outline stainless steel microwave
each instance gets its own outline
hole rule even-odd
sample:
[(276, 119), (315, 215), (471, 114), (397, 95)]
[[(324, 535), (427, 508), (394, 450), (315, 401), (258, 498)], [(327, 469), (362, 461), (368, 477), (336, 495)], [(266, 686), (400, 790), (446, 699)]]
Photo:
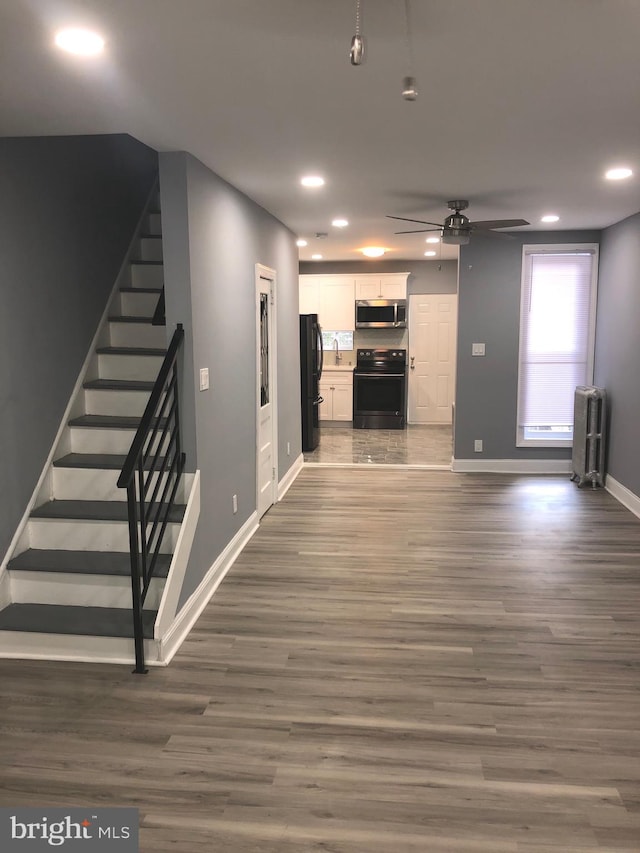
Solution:
[(373, 328), (377, 329), (390, 328), (406, 328), (407, 322), (407, 302), (403, 299), (398, 300), (384, 299), (374, 299), (370, 300), (357, 300), (355, 304), (355, 329)]

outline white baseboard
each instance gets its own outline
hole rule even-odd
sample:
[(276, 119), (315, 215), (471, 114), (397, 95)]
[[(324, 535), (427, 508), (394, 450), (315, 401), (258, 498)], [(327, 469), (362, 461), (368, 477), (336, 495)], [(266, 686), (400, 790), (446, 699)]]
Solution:
[(211, 567), (197, 588), (192, 594), (182, 608), (171, 626), (161, 640), (161, 659), (164, 665), (168, 665), (190, 632), (198, 618), (233, 564), (241, 552), (258, 528), (257, 512), (254, 512), (222, 552)]
[(278, 484), (278, 501), (281, 501), (301, 471), (304, 465), (304, 459), (303, 454), (300, 454), (283, 477)]
[(624, 486), (607, 473), (605, 481), (605, 489), (619, 502), (629, 510), (636, 516), (640, 518), (640, 497)]
[(571, 474), (571, 460), (502, 459), (454, 459), (452, 461), (452, 471), (458, 473), (471, 473), (480, 472), (485, 473), (536, 474)]

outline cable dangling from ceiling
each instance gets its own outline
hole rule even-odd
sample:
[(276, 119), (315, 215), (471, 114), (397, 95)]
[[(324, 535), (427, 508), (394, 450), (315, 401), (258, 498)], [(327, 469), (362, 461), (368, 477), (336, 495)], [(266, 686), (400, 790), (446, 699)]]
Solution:
[(405, 39), (408, 62), (408, 75), (403, 78), (402, 97), (408, 101), (416, 101), (418, 94), (416, 86), (416, 80), (413, 74), (413, 55), (411, 37), (411, 25), (410, 0), (405, 0), (405, 16), (406, 34)]
[(361, 65), (364, 60), (365, 48), (364, 41), (361, 35), (361, 0), (356, 0), (356, 23), (355, 34), (352, 38), (350, 52), (350, 60), (352, 65)]

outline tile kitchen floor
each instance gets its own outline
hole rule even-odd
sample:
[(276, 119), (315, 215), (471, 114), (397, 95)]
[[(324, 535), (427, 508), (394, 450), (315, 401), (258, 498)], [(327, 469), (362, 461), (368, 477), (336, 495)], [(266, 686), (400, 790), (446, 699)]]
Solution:
[(412, 465), (450, 467), (452, 455), (452, 425), (410, 425), (404, 430), (370, 429), (353, 429), (351, 425), (322, 423), (320, 443), (316, 450), (304, 454), (305, 463), (350, 465), (361, 464)]

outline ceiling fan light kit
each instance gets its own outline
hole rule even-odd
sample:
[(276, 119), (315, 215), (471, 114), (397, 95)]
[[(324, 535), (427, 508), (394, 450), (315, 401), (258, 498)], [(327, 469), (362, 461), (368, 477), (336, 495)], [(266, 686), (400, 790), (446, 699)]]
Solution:
[(396, 232), (396, 234), (422, 233), (441, 229), (441, 239), (444, 244), (455, 245), (465, 245), (469, 243), (472, 232), (476, 231), (495, 236), (500, 235), (493, 229), (514, 228), (531, 224), (523, 219), (471, 221), (461, 211), (467, 208), (470, 203), (466, 200), (452, 200), (447, 202), (448, 209), (455, 211), (447, 217), (442, 224), (428, 221), (390, 215), (386, 218), (434, 226), (433, 228), (425, 228)]

